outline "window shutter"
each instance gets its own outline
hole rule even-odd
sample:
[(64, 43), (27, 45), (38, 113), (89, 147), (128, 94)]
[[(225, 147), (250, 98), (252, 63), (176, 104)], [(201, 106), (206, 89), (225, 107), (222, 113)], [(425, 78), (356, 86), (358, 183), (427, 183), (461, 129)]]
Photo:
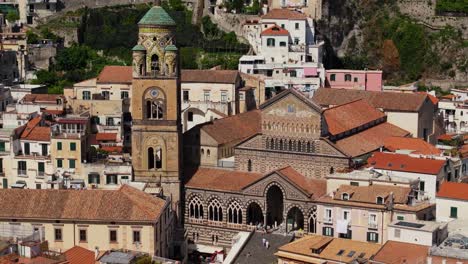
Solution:
[(323, 227), (322, 230), (322, 235), (326, 236), (326, 227)]

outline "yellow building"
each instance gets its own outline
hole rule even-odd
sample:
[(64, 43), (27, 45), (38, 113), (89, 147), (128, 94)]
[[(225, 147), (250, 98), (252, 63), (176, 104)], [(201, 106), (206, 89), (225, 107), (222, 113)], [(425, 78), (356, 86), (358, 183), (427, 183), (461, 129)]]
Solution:
[(64, 190), (0, 189), (0, 237), (25, 239), (32, 236), (43, 241), (48, 241), (50, 250), (65, 251), (77, 245), (93, 251), (97, 249), (101, 251), (116, 249), (133, 250), (167, 258), (169, 254), (169, 246), (172, 239), (172, 222), (170, 200), (164, 200), (138, 190), (127, 185), (123, 185), (119, 190), (112, 191), (106, 190)]
[(133, 67), (132, 72), (133, 76), (131, 106), (131, 110), (133, 122), (132, 131), (132, 162), (135, 180), (160, 184), (163, 189), (164, 195), (171, 196), (173, 200), (174, 206), (178, 206), (180, 195), (181, 134), (180, 105), (180, 75), (177, 60), (177, 49), (175, 45), (174, 33), (176, 24), (161, 6), (153, 6), (138, 23), (139, 29), (138, 43), (133, 49)]

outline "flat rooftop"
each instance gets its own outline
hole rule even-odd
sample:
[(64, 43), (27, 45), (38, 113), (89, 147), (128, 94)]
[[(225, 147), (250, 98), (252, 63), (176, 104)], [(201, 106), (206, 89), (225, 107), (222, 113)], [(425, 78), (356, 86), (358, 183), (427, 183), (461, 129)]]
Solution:
[(389, 182), (411, 184), (414, 180), (406, 178), (394, 176), (389, 176), (378, 172), (373, 170), (366, 169), (364, 170), (355, 170), (351, 172), (345, 173), (335, 173), (327, 175), (325, 178), (330, 179), (354, 180), (363, 181), (370, 181), (370, 180), (374, 181)]
[(398, 228), (403, 229), (420, 230), (418, 231), (432, 232), (446, 225), (446, 223), (442, 223), (433, 221), (417, 221), (419, 220), (413, 221), (405, 221), (397, 220), (389, 224), (390, 227)]

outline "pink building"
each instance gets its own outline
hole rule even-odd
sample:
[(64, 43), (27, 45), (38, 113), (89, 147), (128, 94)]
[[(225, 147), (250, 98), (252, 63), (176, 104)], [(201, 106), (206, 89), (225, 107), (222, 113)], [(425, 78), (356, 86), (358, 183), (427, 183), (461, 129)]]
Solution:
[(374, 70), (371, 71), (367, 70), (358, 70), (336, 69), (332, 69), (330, 70), (326, 70), (326, 87), (332, 88), (343, 89), (350, 89), (372, 91), (382, 91), (382, 71)]

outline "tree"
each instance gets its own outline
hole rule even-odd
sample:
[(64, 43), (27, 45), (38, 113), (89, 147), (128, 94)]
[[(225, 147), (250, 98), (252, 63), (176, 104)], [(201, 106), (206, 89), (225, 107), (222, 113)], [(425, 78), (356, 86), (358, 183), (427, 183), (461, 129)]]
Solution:
[(10, 11), (9, 11), (6, 17), (6, 20), (11, 23), (13, 23), (17, 21), (18, 19), (19, 21), (19, 14), (16, 10), (12, 10)]
[(26, 33), (27, 41), (28, 44), (37, 44), (39, 41), (39, 36), (30, 30), (29, 29)]

